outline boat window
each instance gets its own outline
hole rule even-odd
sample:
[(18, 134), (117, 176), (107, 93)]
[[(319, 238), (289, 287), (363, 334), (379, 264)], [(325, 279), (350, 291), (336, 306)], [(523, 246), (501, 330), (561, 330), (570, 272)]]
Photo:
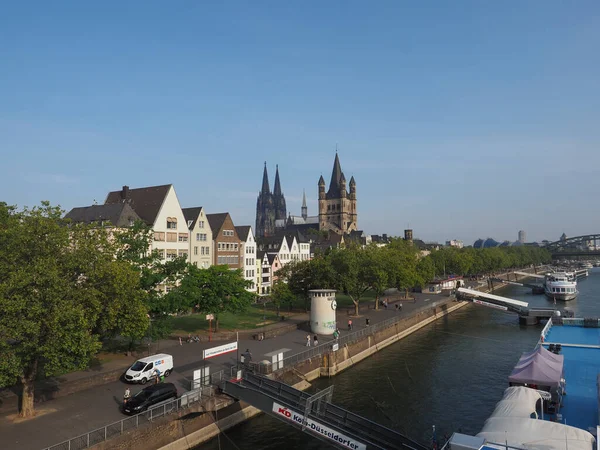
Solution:
[(561, 288), (561, 292), (564, 293), (565, 292), (565, 288)]

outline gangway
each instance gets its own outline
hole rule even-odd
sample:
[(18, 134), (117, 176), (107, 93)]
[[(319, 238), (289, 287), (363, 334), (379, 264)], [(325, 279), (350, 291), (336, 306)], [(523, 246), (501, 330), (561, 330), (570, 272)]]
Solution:
[[(457, 289), (457, 293), (461, 295), (464, 299), (472, 301), (475, 303), (498, 309), (508, 310), (522, 314), (528, 311), (529, 303), (504, 297), (471, 289), (461, 287)], [(477, 299), (483, 298), (489, 301), (487, 302)]]
[(523, 272), (515, 271), (514, 273), (518, 275), (535, 278), (541, 279), (545, 279), (545, 275), (528, 273), (527, 272)]
[(333, 386), (312, 395), (294, 388), (282, 382), (260, 375), (254, 374), (248, 370), (243, 370), (241, 378), (224, 382), (221, 389), (229, 395), (250, 404), (258, 409), (326, 442), (337, 448), (361, 450), (374, 449), (389, 449), (428, 450), (426, 447), (395, 431), (344, 409), (331, 403)]
[(513, 285), (518, 286), (520, 286), (532, 289), (532, 293), (535, 294), (543, 294), (544, 292), (544, 286), (542, 285), (529, 283), (525, 283), (514, 281), (506, 280), (499, 278), (490, 278), (491, 282), (496, 282)]
[[(557, 314), (558, 310), (549, 308), (529, 308), (528, 303), (488, 293), (466, 288), (457, 288), (458, 299), (470, 301), (474, 303), (491, 308), (514, 312), (518, 313), (520, 323), (526, 325), (534, 325), (538, 324), (540, 320), (548, 319)], [(565, 309), (560, 313), (568, 317), (570, 313)], [(486, 300), (480, 300), (481, 297)]]

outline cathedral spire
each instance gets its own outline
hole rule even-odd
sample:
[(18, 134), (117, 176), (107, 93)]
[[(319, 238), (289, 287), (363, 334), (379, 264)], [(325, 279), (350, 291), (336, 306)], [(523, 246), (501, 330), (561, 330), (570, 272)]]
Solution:
[(267, 169), (266, 165), (266, 161), (265, 160), (264, 166), (263, 179), (262, 184), (262, 188), (261, 193), (266, 194), (270, 193), (270, 189), (269, 185)]
[(279, 174), (278, 169), (278, 165), (276, 165), (276, 172), (275, 179), (274, 190), (273, 192), (274, 196), (281, 196), (282, 192), (281, 190)]

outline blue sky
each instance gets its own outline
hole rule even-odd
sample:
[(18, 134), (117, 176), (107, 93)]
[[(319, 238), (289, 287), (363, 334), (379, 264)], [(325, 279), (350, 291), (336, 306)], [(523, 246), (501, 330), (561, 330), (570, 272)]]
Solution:
[(359, 227), (369, 233), (399, 234), (409, 225), (421, 239), (444, 241), (455, 237), (471, 244), (478, 236), (515, 240), (519, 229), (527, 230), (528, 240), (555, 239), (564, 231), (570, 236), (600, 232), (600, 209), (596, 200), (600, 186), (600, 88), (600, 4), (596, 1), (470, 2), (399, 1), (109, 2), (6, 2), (0, 16), (0, 145), (4, 170), (0, 179), (0, 200), (21, 206), (48, 200), (67, 209), (103, 201), (109, 190), (173, 183), (183, 207), (204, 205), (209, 212), (230, 211), (236, 224), (254, 224), (256, 197), (261, 184), (263, 161), (267, 161), (272, 181), (278, 163), (289, 212), (299, 215), (302, 190), (306, 189), (310, 215), (317, 211), (317, 181), (321, 174), (329, 181), (337, 142), (343, 171), (357, 180)]

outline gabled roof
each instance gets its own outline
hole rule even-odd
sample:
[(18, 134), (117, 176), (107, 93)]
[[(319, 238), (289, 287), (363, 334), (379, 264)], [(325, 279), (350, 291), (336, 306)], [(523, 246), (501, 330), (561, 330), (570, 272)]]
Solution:
[(188, 228), (191, 230), (195, 227), (197, 220), (198, 219), (203, 208), (201, 207), (192, 207), (190, 208), (183, 208), (182, 211), (184, 215), (186, 221), (186, 225), (189, 221), (192, 221)]
[(345, 178), (343, 174), (339, 160), (338, 154), (336, 152), (329, 188), (326, 195), (326, 199), (331, 199), (340, 198), (342, 189), (342, 179), (345, 183)]
[(141, 220), (137, 213), (126, 203), (117, 203), (119, 204), (101, 205), (95, 205), (84, 207), (73, 208), (65, 217), (65, 219), (71, 219), (73, 222), (91, 224), (89, 223), (100, 223), (108, 221), (115, 227), (125, 227), (130, 226), (132, 222)]
[(237, 233), (239, 238), (243, 241), (247, 241), (248, 235), (249, 235), (251, 230), (251, 226), (235, 226), (235, 229)]
[(267, 257), (270, 265), (272, 265), (277, 258), (278, 260), (278, 254), (276, 253), (267, 253)]
[(229, 214), (230, 213), (218, 213), (216, 214), (206, 214), (207, 221), (208, 221), (214, 236), (217, 234), (222, 227)]
[(154, 225), (161, 207), (172, 185), (168, 184), (159, 186), (131, 189), (127, 186), (123, 186), (123, 190), (110, 192), (106, 198), (105, 205), (123, 203), (128, 203), (141, 219), (148, 225)]

